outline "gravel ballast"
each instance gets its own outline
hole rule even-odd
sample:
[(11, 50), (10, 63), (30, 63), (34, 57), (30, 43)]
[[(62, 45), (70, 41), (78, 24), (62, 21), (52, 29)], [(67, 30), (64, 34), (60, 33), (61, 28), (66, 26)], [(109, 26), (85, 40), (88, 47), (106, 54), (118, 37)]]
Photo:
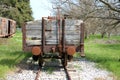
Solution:
[[(115, 78), (112, 73), (102, 69), (96, 67), (96, 64), (93, 62), (91, 62), (85, 59), (78, 59), (74, 60), (70, 62), (68, 62), (67, 68), (72, 79), (73, 80), (115, 80)], [(35, 80), (36, 75), (39, 65), (38, 67), (37, 63), (33, 63), (33, 62), (31, 63), (30, 59), (25, 62), (21, 63), (18, 67), (19, 67), (17, 71), (16, 71), (12, 74), (7, 74), (6, 79), (9, 80)], [(48, 61), (50, 62), (46, 62), (40, 73), (39, 80), (67, 80), (65, 72), (63, 68), (62, 67), (58, 67), (56, 66), (61, 66), (61, 63), (60, 65), (59, 61), (54, 62), (52, 61)]]

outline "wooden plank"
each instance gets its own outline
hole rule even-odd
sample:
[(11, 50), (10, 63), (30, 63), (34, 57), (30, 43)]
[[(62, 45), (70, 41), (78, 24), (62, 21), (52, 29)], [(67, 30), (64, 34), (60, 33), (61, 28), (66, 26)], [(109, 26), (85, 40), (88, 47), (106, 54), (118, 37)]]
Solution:
[(52, 30), (52, 22), (48, 21), (47, 21), (45, 26), (45, 30)]
[(11, 20), (10, 23), (10, 32), (11, 34), (15, 33), (16, 29), (16, 22)]
[(29, 38), (33, 38), (39, 39), (43, 38), (39, 35), (28, 35), (25, 37)]
[(67, 31), (71, 30), (76, 31), (80, 31), (81, 23), (83, 23), (83, 21), (81, 20), (68, 19), (65, 19), (65, 30), (69, 30)]
[(8, 26), (7, 19), (4, 18), (4, 21), (2, 21), (2, 35), (8, 35)]
[(52, 30), (55, 31), (59, 30), (58, 29), (58, 26), (54, 26), (56, 25), (52, 26)]
[(58, 33), (56, 30), (54, 31), (46, 31), (45, 34), (48, 35), (57, 35)]
[(75, 30), (80, 30), (80, 26), (71, 25), (73, 26), (66, 25), (68, 26), (65, 26), (65, 30), (72, 30), (77, 31)]
[[(45, 26), (47, 30), (53, 30), (57, 31), (59, 26), (58, 25), (58, 21), (56, 20), (46, 19), (45, 22)], [(62, 28), (62, 20), (61, 18), (60, 25), (61, 27), (59, 28)]]
[(65, 19), (65, 26), (80, 26), (82, 22), (83, 24), (83, 21), (81, 20), (69, 19)]
[(58, 38), (55, 36), (48, 36), (47, 35), (46, 40), (56, 40)]
[(52, 39), (57, 39), (58, 37), (58, 32), (56, 31), (48, 31), (50, 32), (46, 31), (45, 33), (45, 37), (47, 40)]
[(66, 19), (65, 22), (65, 41), (66, 39), (65, 43), (68, 44), (76, 44), (80, 43), (80, 32), (81, 34), (80, 27), (82, 26), (80, 26), (82, 22), (81, 20), (76, 20), (72, 19), (74, 20), (70, 19)]
[(2, 22), (2, 18), (0, 16), (0, 26)]
[(80, 40), (80, 36), (78, 35), (73, 35), (75, 36), (71, 35), (65, 35), (65, 38), (66, 40), (69, 39), (73, 40), (74, 39)]
[(41, 25), (41, 21), (29, 21), (31, 22), (27, 22), (26, 27), (26, 44), (30, 46), (35, 45), (41, 45), (41, 33), (42, 35), (41, 27), (42, 29)]
[(35, 21), (31, 21), (26, 23), (26, 29), (32, 29), (30, 30), (35, 29), (42, 29), (42, 27), (41, 22), (42, 24), (41, 20), (37, 20)]
[(42, 29), (41, 24), (29, 24), (27, 25), (26, 26), (26, 30), (33, 30), (36, 29), (34, 30), (39, 29), (41, 30)]
[(34, 24), (41, 24), (43, 22), (40, 20), (35, 20), (37, 21), (31, 21), (25, 23), (27, 24), (31, 24), (29, 25)]
[(29, 46), (36, 45), (41, 45), (41, 40), (26, 40), (26, 44)]
[(80, 43), (80, 40), (67, 40), (66, 39), (65, 44), (75, 44), (76, 45)]
[(65, 31), (65, 35), (80, 35), (80, 31), (76, 31), (70, 30), (69, 31)]
[[(58, 30), (58, 21), (56, 20), (52, 20), (48, 19), (44, 21), (46, 22), (45, 23), (46, 29), (52, 30), (56, 30), (54, 31)], [(60, 24), (61, 24), (62, 27), (62, 19)]]
[(59, 43), (58, 40), (46, 40), (46, 42), (45, 40), (46, 44), (58, 44)]
[(30, 36), (30, 35), (34, 36), (38, 35), (36, 36), (41, 36), (42, 33), (41, 30), (27, 30), (26, 32), (26, 36)]

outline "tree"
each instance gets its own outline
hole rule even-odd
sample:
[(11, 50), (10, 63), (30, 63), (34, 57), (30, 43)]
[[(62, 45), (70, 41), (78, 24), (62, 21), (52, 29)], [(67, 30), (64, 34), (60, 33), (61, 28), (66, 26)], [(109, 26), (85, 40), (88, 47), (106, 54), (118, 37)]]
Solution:
[(63, 15), (64, 14), (67, 14), (75, 18), (84, 20), (84, 21), (86, 25), (85, 31), (86, 35), (86, 37), (90, 35), (88, 34), (101, 33), (101, 37), (103, 38), (106, 34), (109, 34), (110, 37), (110, 34), (120, 26), (120, 1), (118, 0), (55, 0), (51, 2), (54, 4), (52, 5), (60, 5), (62, 10)]
[(1, 0), (0, 3), (0, 16), (12, 19), (16, 21), (17, 22), (17, 26), (20, 27), (21, 27), (24, 22), (28, 21), (33, 20), (32, 13), (32, 11), (30, 7), (30, 1), (28, 0)]
[(107, 29), (107, 31), (109, 36), (110, 36), (110, 34), (112, 31), (117, 29), (118, 27), (119, 29), (120, 23), (120, 0), (97, 0), (98, 3), (102, 3), (103, 4), (96, 6), (102, 9), (103, 10), (105, 10), (103, 11), (107, 13), (103, 13), (106, 15), (104, 16), (97, 16), (97, 17), (102, 19), (106, 21), (107, 22), (105, 25), (105, 27), (107, 23), (108, 31)]

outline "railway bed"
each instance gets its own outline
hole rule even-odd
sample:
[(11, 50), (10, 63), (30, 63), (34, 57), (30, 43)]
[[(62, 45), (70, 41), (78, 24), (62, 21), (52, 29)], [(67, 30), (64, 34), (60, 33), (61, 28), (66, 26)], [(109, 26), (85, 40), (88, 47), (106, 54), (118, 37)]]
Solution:
[[(67, 67), (66, 67), (69, 74), (71, 78), (71, 80), (116, 80), (115, 76), (112, 73), (102, 69), (94, 67), (97, 65), (93, 62), (91, 62), (85, 59), (74, 59), (73, 61), (69, 62), (68, 63)], [(45, 61), (45, 63), (41, 69), (40, 68), (40, 73), (37, 79), (40, 80), (68, 80), (68, 76), (67, 78), (66, 73), (64, 69), (59, 60), (58, 58), (58, 60), (54, 60), (50, 61), (49, 60)], [(37, 73), (39, 69), (38, 63), (37, 62), (33, 62), (32, 59), (28, 59), (30, 60), (24, 61), (17, 66), (18, 68), (18, 70), (14, 72), (7, 74), (6, 79), (7, 80), (35, 80)], [(3, 80), (5, 79), (0, 79)]]
[[(55, 62), (51, 61), (52, 62), (45, 62), (44, 66), (41, 68), (37, 70), (39, 71), (37, 71), (35, 80), (80, 80), (79, 75), (77, 74), (79, 74), (76, 69), (73, 68), (75, 67), (70, 64), (69, 63), (67, 67), (66, 67), (60, 64), (61, 63), (60, 60), (56, 60)], [(77, 75), (79, 76), (76, 76)], [(76, 77), (73, 77), (74, 76)]]

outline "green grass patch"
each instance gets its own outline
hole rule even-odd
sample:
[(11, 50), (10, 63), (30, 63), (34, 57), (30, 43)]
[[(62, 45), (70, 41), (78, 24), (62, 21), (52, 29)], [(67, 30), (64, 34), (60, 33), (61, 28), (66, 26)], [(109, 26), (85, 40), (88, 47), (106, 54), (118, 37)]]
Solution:
[(15, 35), (11, 38), (0, 38), (0, 78), (6, 77), (5, 76), (5, 74), (10, 71), (15, 69), (16, 68), (16, 64), (20, 63), (20, 62), (29, 56), (30, 56), (30, 54), (24, 53), (22, 50), (22, 35), (20, 31), (17, 31)]
[(85, 48), (86, 58), (97, 63), (98, 63), (98, 65), (102, 68), (104, 68), (112, 72), (119, 78), (118, 80), (120, 79), (120, 45), (119, 40), (120, 42), (120, 36), (113, 36), (110, 38), (105, 38), (101, 39), (100, 37), (98, 40), (98, 36), (96, 37), (97, 36), (92, 36), (92, 38), (85, 40)]
[[(85, 40), (85, 48), (86, 58), (97, 63), (99, 67), (104, 68), (110, 71), (112, 71), (120, 80), (120, 45), (119, 40), (120, 42), (120, 36), (113, 36), (110, 38), (104, 37), (106, 38), (101, 39), (100, 35), (96, 35), (94, 36), (90, 36), (90, 38)], [(10, 38), (6, 39), (8, 38), (0, 38), (0, 78), (4, 77), (6, 73), (10, 71), (15, 69), (16, 68), (16, 64), (20, 63), (23, 60), (29, 57), (32, 54), (27, 54), (22, 51), (22, 35), (20, 31), (17, 31), (14, 37)], [(51, 67), (49, 70), (49, 72), (50, 74), (53, 70)], [(77, 54), (74, 56), (78, 56)]]

